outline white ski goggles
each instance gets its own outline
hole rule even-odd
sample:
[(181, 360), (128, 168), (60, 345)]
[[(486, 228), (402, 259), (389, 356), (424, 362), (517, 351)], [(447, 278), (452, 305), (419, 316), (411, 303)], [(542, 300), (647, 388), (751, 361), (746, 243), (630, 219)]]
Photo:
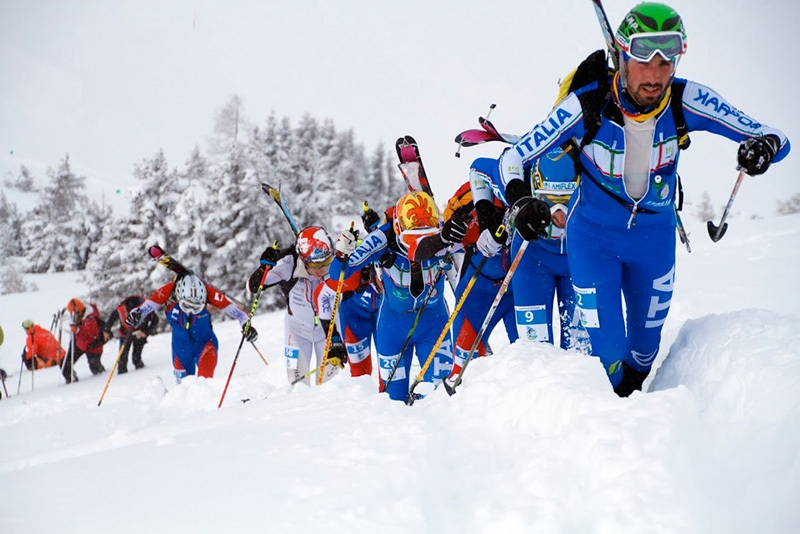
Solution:
[(666, 60), (675, 62), (686, 50), (686, 44), (680, 32), (670, 31), (666, 32), (642, 33), (632, 35), (629, 39), (627, 43), (619, 43), (623, 52), (640, 62), (650, 62), (656, 55), (660, 55)]

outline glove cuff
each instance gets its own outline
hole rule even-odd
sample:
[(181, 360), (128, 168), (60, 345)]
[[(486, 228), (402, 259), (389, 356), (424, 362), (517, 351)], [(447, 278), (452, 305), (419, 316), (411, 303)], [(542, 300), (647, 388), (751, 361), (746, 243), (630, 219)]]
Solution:
[(768, 134), (761, 137), (765, 141), (765, 145), (770, 149), (772, 158), (775, 156), (780, 149), (781, 142), (778, 136), (774, 134)]
[(523, 198), (532, 196), (530, 185), (519, 179), (513, 179), (506, 184), (505, 195), (509, 205), (509, 206), (513, 206), (520, 200)]

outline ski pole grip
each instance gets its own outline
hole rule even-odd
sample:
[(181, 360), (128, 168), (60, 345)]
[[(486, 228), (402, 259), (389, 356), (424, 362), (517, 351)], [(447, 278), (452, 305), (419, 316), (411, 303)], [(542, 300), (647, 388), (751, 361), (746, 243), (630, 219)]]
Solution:
[[(267, 275), (271, 269), (267, 266), (265, 266), (264, 271), (261, 278), (259, 286), (259, 292), (262, 290), (266, 280)], [(276, 251), (278, 248), (278, 240), (275, 240), (271, 248), (275, 249)]]

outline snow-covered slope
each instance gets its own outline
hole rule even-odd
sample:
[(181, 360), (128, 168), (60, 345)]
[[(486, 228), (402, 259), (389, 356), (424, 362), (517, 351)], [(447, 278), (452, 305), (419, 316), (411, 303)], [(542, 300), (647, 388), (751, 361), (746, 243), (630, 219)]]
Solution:
[[(145, 369), (114, 377), (101, 407), (96, 406), (108, 376), (91, 377), (84, 361), (76, 364), (81, 382), (67, 386), (54, 368), (36, 372), (33, 392), (30, 372), (17, 377), (24, 316), (49, 325), (49, 314), (84, 289), (70, 274), (30, 277), (41, 289), (36, 294), (0, 296), (0, 320), (6, 332), (0, 363), (11, 375), (6, 384), (13, 398), (0, 400), (0, 525), (3, 533), (348, 532), (618, 533), (796, 532), (800, 521), (800, 318), (796, 310), (800, 215), (760, 220), (733, 220), (725, 239), (713, 245), (700, 222), (689, 222), (694, 253), (679, 251), (676, 290), (657, 372), (648, 383), (650, 391), (621, 400), (612, 393), (597, 360), (531, 342), (509, 346), (500, 332), (491, 339), (497, 355), (472, 363), (456, 396), (438, 391), (409, 407), (377, 394), (374, 378), (341, 375), (322, 387), (287, 387), (282, 357), (282, 314), (258, 316), (259, 346), (271, 364), (267, 367), (248, 346), (240, 356), (223, 409), (216, 409), (240, 336), (234, 322), (217, 323), (221, 358), (214, 380), (187, 379), (178, 387), (171, 376), (169, 334), (153, 337), (145, 350)], [(117, 350), (109, 343), (103, 358), (110, 370)]]

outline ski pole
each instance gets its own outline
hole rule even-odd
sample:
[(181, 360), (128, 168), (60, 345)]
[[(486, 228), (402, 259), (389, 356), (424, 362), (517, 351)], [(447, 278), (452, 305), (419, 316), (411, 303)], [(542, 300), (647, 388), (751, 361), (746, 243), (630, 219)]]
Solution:
[(279, 190), (274, 188), (268, 184), (262, 182), (261, 186), (263, 191), (271, 197), (277, 203), (291, 227), (294, 234), (296, 237), (300, 232), (300, 228), (296, 221), (290, 212), (287, 205), (284, 203)]
[(674, 206), (674, 210), (676, 218), (676, 226), (678, 233), (680, 241), (684, 244), (686, 248), (688, 253), (691, 253), (691, 248), (689, 239), (678, 210), (677, 206)]
[(744, 170), (740, 170), (732, 192), (730, 196), (718, 226), (715, 226), (711, 220), (707, 221), (707, 228), (709, 235), (713, 242), (717, 242), (725, 235), (728, 225), (725, 221), (727, 218), (735, 197), (742, 182), (745, 174)]
[(484, 255), (464, 290), (448, 320), (444, 326), (440, 334), (429, 355), (421, 368), (410, 389), (405, 400), (406, 405), (411, 406), (418, 397), (414, 393), (415, 388), (422, 380), (435, 355), (447, 334), (450, 332), (450, 328), (480, 274), (483, 267), (488, 258)]
[(290, 386), (292, 386), (298, 383), (315, 374), (320, 370), (321, 366), (319, 366), (309, 371), (303, 375), (294, 379), (290, 384)]
[(418, 325), (422, 314), (433, 292), (433, 290), (441, 278), (447, 265), (450, 260), (452, 253), (452, 245), (448, 248), (444, 257), (440, 263), (441, 267), (426, 296), (417, 312), (413, 323), (408, 333), (397, 358), (384, 384), (382, 391), (386, 391), (394, 376), (398, 367), (402, 360), (405, 352)]
[[(31, 353), (30, 357), (31, 365), (31, 392), (35, 391), (34, 390), (34, 372), (36, 369), (36, 354), (33, 352), (35, 347), (33, 336), (33, 333), (26, 334), (30, 337), (31, 347)], [(23, 349), (23, 354), (24, 354), (26, 349)]]
[(25, 350), (27, 349), (23, 349), (23, 350), (21, 358), (22, 360), (20, 366), (18, 382), (17, 395), (21, 394), (20, 393), (22, 375), (25, 357)]
[(76, 375), (74, 369), (74, 363), (75, 359), (74, 355), (75, 351), (75, 332), (73, 331), (72, 324), (70, 328), (71, 332), (70, 357), (70, 372), (71, 374), (69, 379), (69, 383), (73, 382)]
[(477, 348), (480, 343), (483, 336), (509, 285), (513, 275), (517, 268), (527, 248), (529, 241), (524, 240), (521, 245), (499, 289), (483, 323), (467, 355), (463, 366), (450, 387), (446, 380), (443, 380), (443, 384), (447, 393), (451, 396), (455, 394), (457, 386), (462, 382), (462, 377)]
[(5, 379), (5, 372), (1, 372), (3, 373), (0, 373), (0, 381), (2, 381), (2, 386), (6, 396), (6, 398), (10, 398), (10, 396), (7, 389)]
[[(263, 290), (266, 282), (266, 278), (272, 267), (266, 264), (259, 285), (254, 298), (248, 318), (242, 329), (242, 336), (238, 347), (228, 376), (218, 405), (218, 409), (222, 406), (227, 390), (235, 369), (241, 349), (249, 332), (252, 320), (256, 310), (260, 296)], [(272, 246), (273, 249), (277, 250), (279, 242), (275, 241)]]
[(613, 29), (611, 27), (608, 17), (602, 4), (602, 0), (592, 0), (595, 12), (603, 34), (605, 42), (615, 70), (619, 70), (619, 58), (616, 49)]
[(251, 344), (254, 349), (259, 356), (265, 364), (267, 367), (269, 364), (268, 362), (262, 353), (258, 348), (255, 343), (256, 342), (251, 342)]
[[(335, 327), (335, 321), (341, 299), (344, 282), (346, 268), (349, 255), (344, 255), (339, 259), (342, 263), (341, 270), (338, 279), (335, 297), (330, 320), (326, 337), (326, 342), (321, 363), (319, 367), (319, 372), (317, 378), (317, 385), (321, 385), (323, 381), (325, 368), (327, 363), (329, 352), (332, 342), (333, 331)], [(349, 232), (353, 233), (354, 229), (354, 221), (351, 221)]]
[(97, 405), (98, 407), (101, 405), (118, 365), (121, 356), (126, 349), (132, 337), (133, 331), (132, 327), (126, 334), (123, 343), (122, 343), (116, 359), (110, 373)]
[[(60, 350), (61, 345), (63, 330), (63, 316), (65, 309), (59, 310), (58, 334), (58, 346)], [(60, 361), (59, 367), (63, 374), (64, 365), (66, 361), (66, 357), (63, 357), (61, 363)]]

